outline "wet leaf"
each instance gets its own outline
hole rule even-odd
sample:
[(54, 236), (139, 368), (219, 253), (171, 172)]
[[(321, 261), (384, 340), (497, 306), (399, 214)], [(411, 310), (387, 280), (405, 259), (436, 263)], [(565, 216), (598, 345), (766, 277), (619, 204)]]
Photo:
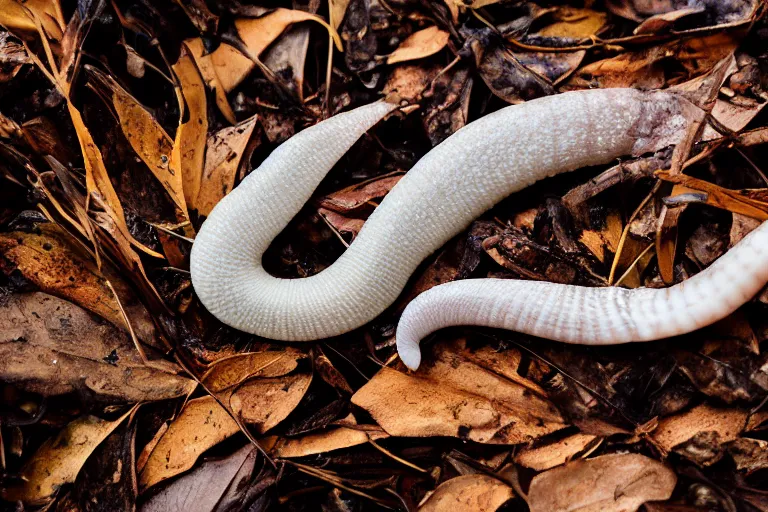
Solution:
[(166, 399), (189, 394), (195, 387), (194, 381), (171, 373), (178, 369), (174, 364), (159, 360), (148, 366), (141, 359), (127, 333), (105, 322), (98, 321), (87, 312), (71, 303), (42, 293), (32, 293), (11, 297), (0, 308), (0, 356), (4, 362), (0, 367), (0, 376), (4, 382), (14, 383), (21, 388), (48, 396), (59, 395), (76, 391), (103, 401), (114, 402), (124, 401), (133, 402)]
[(206, 397), (190, 400), (176, 419), (172, 422), (151, 453), (139, 476), (139, 486), (142, 490), (191, 469), (200, 455), (213, 446), (239, 432), (239, 426), (216, 401), (213, 397)]
[(108, 421), (89, 415), (80, 417), (67, 425), (59, 434), (47, 440), (21, 470), (24, 480), (20, 486), (8, 488), (2, 493), (6, 500), (19, 500), (32, 504), (40, 504), (52, 497), (63, 484), (74, 482), (78, 473), (90, 455), (114, 429), (121, 425), (128, 413), (113, 421)]
[(513, 489), (501, 481), (490, 476), (479, 474), (472, 474), (455, 477), (442, 483), (427, 499), (419, 508), (419, 512), (450, 512), (458, 510), (470, 510), (478, 512), (493, 512), (514, 496)]
[(623, 512), (634, 512), (645, 502), (668, 499), (671, 495), (677, 480), (674, 472), (664, 465), (650, 458), (637, 454), (614, 454), (572, 462), (535, 476), (532, 480), (528, 496), (528, 502), (531, 512), (589, 511), (593, 510)]
[(537, 391), (539, 387), (516, 374), (515, 350), (493, 355), (487, 348), (479, 352), (482, 357), (478, 360), (459, 342), (451, 344), (440, 344), (431, 358), (425, 358), (425, 363), (416, 374), (410, 375), (388, 368), (383, 368), (352, 397), (352, 402), (367, 411), (391, 436), (446, 436), (459, 437), (483, 443), (512, 444), (527, 442), (565, 427), (564, 421), (556, 409)]

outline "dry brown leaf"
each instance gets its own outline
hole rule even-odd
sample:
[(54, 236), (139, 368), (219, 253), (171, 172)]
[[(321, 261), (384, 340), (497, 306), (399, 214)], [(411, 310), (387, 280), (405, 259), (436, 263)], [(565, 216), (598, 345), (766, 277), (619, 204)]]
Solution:
[(449, 33), (440, 29), (436, 26), (432, 26), (416, 32), (411, 35), (402, 42), (395, 51), (390, 54), (387, 59), (387, 64), (393, 64), (406, 61), (415, 60), (430, 56), (435, 54), (444, 48), (448, 42), (450, 37)]
[(540, 446), (532, 448), (523, 448), (515, 457), (515, 462), (523, 466), (538, 471), (544, 471), (563, 464), (569, 461), (575, 456), (585, 451), (588, 447), (593, 446), (598, 438), (592, 435), (578, 433), (560, 440)]
[(179, 369), (173, 364), (157, 359), (151, 368), (144, 364), (133, 343), (126, 333), (106, 323), (97, 321), (86, 311), (69, 302), (39, 292), (11, 297), (0, 307), (0, 377), (4, 382), (13, 383), (26, 390), (49, 396), (77, 392), (97, 395), (101, 400), (135, 402), (167, 399), (189, 394), (195, 387), (195, 381), (172, 374)]
[(320, 199), (320, 205), (325, 208), (332, 210), (338, 213), (345, 214), (367, 204), (374, 199), (383, 198), (399, 181), (404, 176), (401, 174), (378, 177), (358, 184), (352, 185), (343, 189), (328, 195)]
[(12, 501), (19, 500), (29, 504), (42, 504), (52, 497), (62, 485), (73, 482), (88, 457), (111, 432), (120, 425), (130, 412), (112, 422), (88, 415), (83, 416), (69, 423), (59, 434), (47, 440), (25, 464), (21, 471), (23, 481), (19, 486), (7, 488), (3, 493), (4, 499)]
[(355, 238), (362, 228), (365, 222), (363, 219), (348, 217), (325, 208), (318, 208), (318, 214), (335, 230), (340, 233), (351, 233), (353, 239)]
[(689, 15), (703, 12), (706, 9), (703, 7), (688, 7), (674, 11), (661, 13), (655, 15), (643, 21), (633, 32), (635, 34), (649, 34), (662, 32), (672, 27), (676, 21)]
[(196, 201), (199, 193), (206, 154), (206, 146), (208, 126), (207, 109), (207, 101), (205, 84), (188, 48), (183, 47), (182, 52), (177, 62), (171, 67), (178, 81), (178, 86), (176, 91), (180, 109), (180, 119), (174, 142), (169, 164), (169, 169), (175, 169), (180, 172), (184, 196), (187, 206), (191, 210), (197, 209)]
[(471, 474), (456, 477), (441, 483), (419, 508), (419, 512), (451, 512), (462, 511), (485, 512), (494, 512), (503, 504), (514, 496), (513, 489), (501, 481), (488, 475), (478, 474)]
[(336, 450), (364, 444), (371, 440), (375, 440), (389, 437), (380, 428), (371, 426), (363, 426), (359, 428), (350, 428), (344, 427), (332, 428), (323, 432), (307, 434), (296, 438), (280, 438), (274, 445), (271, 452), (275, 457), (284, 458), (293, 458), (325, 453)]
[(299, 373), (275, 378), (257, 378), (246, 382), (233, 393), (230, 399), (230, 404), (234, 413), (239, 415), (244, 422), (254, 425), (254, 430), (260, 434), (264, 434), (283, 420), (293, 411), (300, 402), (309, 387), (312, 380), (312, 373)]
[(738, 214), (744, 215), (761, 220), (768, 220), (768, 203), (751, 198), (742, 191), (726, 189), (717, 185), (683, 174), (673, 174), (668, 171), (657, 171), (656, 176), (661, 179), (680, 185), (685, 189), (673, 190), (672, 196), (692, 191), (705, 192), (705, 200), (706, 204)]
[(208, 138), (204, 170), (195, 204), (199, 214), (203, 216), (208, 216), (216, 204), (233, 189), (237, 172), (254, 129), (257, 124), (258, 117), (254, 116), (234, 126), (225, 128), (213, 134)]
[(607, 13), (595, 11), (591, 9), (578, 8), (567, 6), (563, 6), (558, 8), (554, 15), (558, 21), (541, 29), (538, 34), (543, 36), (580, 39), (589, 37), (598, 34), (605, 25), (607, 21)]
[(509, 358), (508, 367), (516, 368), (515, 350), (495, 354), (497, 361), (494, 368), (490, 369), (472, 361), (462, 343), (444, 344), (435, 346), (436, 354), (428, 358), (416, 374), (410, 375), (388, 368), (383, 368), (352, 397), (352, 403), (368, 411), (389, 435), (418, 437), (437, 436), (453, 436), (484, 443), (513, 444), (527, 442), (565, 427), (564, 421), (555, 407), (545, 399), (533, 392), (538, 386), (531, 382), (527, 386), (504, 377), (499, 370), (505, 364), (504, 359)]
[(304, 353), (289, 347), (285, 347), (281, 350), (239, 354), (215, 361), (200, 379), (207, 389), (214, 393), (220, 392), (242, 383), (246, 380), (253, 377), (277, 377), (285, 375), (296, 369), (299, 360), (306, 357)]
[(746, 426), (748, 412), (737, 408), (717, 408), (706, 404), (702, 404), (688, 411), (660, 420), (657, 429), (650, 435), (656, 445), (669, 454), (675, 447), (690, 440), (700, 433), (705, 432), (716, 432), (719, 443), (725, 443), (735, 440)]
[(139, 488), (145, 489), (192, 468), (200, 455), (213, 446), (239, 432), (239, 426), (212, 396), (206, 396), (201, 398), (190, 400), (156, 445), (139, 476)]
[[(154, 325), (147, 311), (141, 303), (134, 298), (129, 286), (105, 265), (100, 271), (87, 255), (80, 251), (62, 229), (53, 224), (42, 224), (33, 233), (13, 232), (0, 234), (0, 257), (8, 261), (29, 281), (33, 283), (42, 291), (69, 300), (94, 313), (123, 329), (127, 328), (120, 306), (122, 305), (139, 339), (150, 344), (154, 344)], [(107, 283), (107, 278), (120, 295), (121, 303), (119, 304)]]
[(227, 98), (227, 91), (222, 84), (220, 80), (210, 54), (207, 53), (202, 40), (198, 38), (194, 39), (188, 39), (184, 43), (195, 61), (198, 69), (207, 86), (213, 91), (218, 108), (228, 122), (232, 124), (236, 124), (236, 118)]
[(122, 206), (112, 185), (100, 151), (83, 121), (81, 113), (68, 101), (69, 112), (81, 147), (86, 173), (86, 210), (93, 193), (99, 193), (104, 201), (108, 204), (114, 213), (117, 222), (125, 226), (125, 218)]
[[(292, 24), (307, 21), (314, 21), (319, 23), (330, 30), (329, 26), (321, 17), (303, 11), (279, 8), (259, 18), (242, 18), (235, 21), (235, 25), (238, 33), (248, 50), (256, 58)], [(228, 44), (222, 44), (212, 53), (204, 56), (202, 44), (196, 45), (187, 41), (206, 81), (210, 85), (214, 83), (220, 84), (224, 93), (230, 92), (246, 77), (255, 66), (253, 61)], [(338, 48), (341, 50), (340, 41), (334, 30), (331, 31)], [(210, 60), (210, 65), (200, 65), (202, 60)], [(215, 78), (209, 75), (211, 69), (215, 74)]]
[(528, 496), (528, 502), (531, 512), (634, 512), (646, 501), (665, 500), (671, 496), (677, 480), (675, 473), (663, 464), (650, 458), (637, 454), (610, 454), (586, 460), (575, 461), (540, 474), (532, 479)]
[(100, 86), (108, 96), (111, 92), (111, 101), (119, 120), (124, 135), (134, 150), (162, 185), (184, 216), (188, 217), (187, 206), (184, 197), (181, 169), (174, 169), (170, 165), (174, 144), (170, 137), (146, 108), (124, 89), (111, 77), (95, 68), (87, 67)]

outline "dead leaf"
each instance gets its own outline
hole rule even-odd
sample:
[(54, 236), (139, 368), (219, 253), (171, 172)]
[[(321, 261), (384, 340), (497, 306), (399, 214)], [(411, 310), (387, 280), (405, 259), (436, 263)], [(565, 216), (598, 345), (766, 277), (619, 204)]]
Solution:
[(591, 9), (579, 8), (568, 6), (560, 6), (552, 15), (557, 21), (539, 30), (538, 34), (542, 36), (581, 39), (596, 35), (605, 27), (607, 21), (607, 17), (606, 13), (597, 11)]
[(234, 486), (242, 485), (243, 473), (247, 479), (254, 469), (259, 454), (252, 445), (248, 444), (231, 455), (221, 459), (208, 460), (192, 471), (176, 480), (151, 497), (141, 508), (141, 512), (185, 512), (194, 510), (196, 512), (211, 512), (218, 509), (217, 505), (228, 490)]
[(575, 461), (540, 474), (532, 479), (528, 496), (528, 502), (531, 512), (571, 512), (578, 511), (635, 512), (644, 502), (669, 499), (677, 481), (676, 474), (663, 464), (647, 457), (637, 454), (610, 454), (591, 459)]
[[(42, 224), (32, 233), (20, 232), (0, 233), (0, 262), (3, 258), (13, 265), (7, 271), (15, 269), (42, 291), (68, 300), (100, 316), (114, 325), (128, 330), (120, 306), (125, 310), (134, 331), (141, 340), (151, 345), (156, 344), (154, 325), (145, 307), (135, 298), (128, 285), (114, 272), (104, 265), (100, 271), (87, 255), (72, 243), (72, 239), (54, 224)], [(120, 305), (107, 283), (107, 278), (119, 295)]]
[[(702, 180), (683, 174), (674, 175), (668, 171), (657, 171), (656, 176), (663, 180), (680, 185), (688, 189), (705, 193), (704, 202), (712, 206), (761, 220), (768, 220), (768, 202), (760, 201), (749, 197), (744, 191), (730, 190)], [(686, 192), (686, 190), (673, 191), (672, 196)]]
[(283, 458), (294, 458), (330, 452), (334, 450), (342, 449), (367, 443), (371, 439), (376, 440), (388, 437), (384, 431), (374, 426), (362, 426), (358, 428), (337, 427), (320, 432), (307, 434), (294, 438), (282, 438), (278, 440), (270, 452), (276, 457)]
[(212, 396), (206, 396), (201, 398), (190, 400), (156, 445), (139, 476), (139, 488), (144, 489), (191, 469), (199, 456), (213, 446), (239, 432), (239, 428), (237, 424)]
[(172, 398), (190, 393), (195, 387), (195, 381), (172, 374), (179, 369), (173, 364), (160, 360), (155, 361), (155, 368), (145, 365), (127, 334), (109, 324), (95, 320), (89, 313), (69, 302), (39, 292), (10, 297), (0, 308), (0, 375), (5, 382), (14, 383), (21, 388), (48, 396), (65, 394), (77, 391), (104, 401), (118, 401), (137, 402)]
[(635, 35), (640, 34), (645, 34), (660, 33), (672, 27), (676, 21), (689, 15), (704, 12), (705, 7), (687, 7), (681, 9), (657, 14), (643, 21), (633, 32)]
[(185, 45), (177, 62), (171, 67), (178, 81), (178, 87), (176, 91), (180, 109), (180, 119), (170, 158), (169, 169), (174, 169), (181, 174), (183, 193), (187, 206), (191, 210), (197, 209), (197, 200), (200, 189), (206, 155), (206, 146), (208, 126), (207, 103), (205, 84), (191, 54), (190, 50)]
[(477, 512), (494, 512), (507, 501), (514, 497), (514, 493), (511, 487), (499, 480), (490, 476), (481, 474), (472, 474), (455, 477), (442, 483), (436, 489), (419, 508), (419, 512), (452, 512), (462, 510)]
[(117, 83), (113, 78), (97, 69), (86, 65), (86, 68), (96, 80), (104, 94), (111, 95), (112, 105), (118, 117), (123, 133), (131, 146), (161, 184), (184, 216), (188, 218), (187, 206), (184, 197), (181, 169), (175, 169), (169, 166), (174, 148), (174, 142), (147, 109)]
[(234, 126), (225, 128), (211, 135), (208, 139), (203, 174), (195, 204), (199, 214), (203, 216), (208, 216), (216, 204), (233, 189), (236, 175), (247, 146), (258, 120), (256, 115)]
[[(278, 38), (289, 25), (306, 21), (315, 21), (330, 30), (330, 26), (319, 16), (304, 11), (279, 8), (259, 18), (242, 18), (235, 21), (235, 25), (238, 33), (248, 50), (253, 56), (257, 57), (274, 41)], [(223, 92), (230, 92), (246, 77), (255, 66), (253, 61), (228, 44), (221, 44), (218, 49), (208, 55), (203, 55), (201, 44), (198, 48), (190, 45), (201, 72), (208, 83), (217, 82), (223, 88)], [(335, 31), (331, 31), (338, 48), (341, 50), (340, 41)], [(200, 60), (210, 59), (211, 66), (200, 66)], [(215, 78), (208, 76), (209, 69), (215, 72)]]
[(286, 375), (296, 369), (299, 360), (306, 357), (304, 353), (289, 347), (285, 347), (281, 350), (257, 352), (253, 353), (244, 353), (221, 359), (212, 364), (200, 379), (203, 384), (214, 394), (234, 387), (253, 377), (262, 377), (266, 378)]
[(321, 206), (341, 214), (346, 214), (369, 203), (372, 199), (382, 198), (399, 182), (403, 175), (399, 174), (389, 175), (373, 178), (364, 182), (347, 187), (324, 197), (319, 201)]
[(19, 30), (37, 34), (34, 18), (38, 19), (48, 36), (54, 40), (61, 41), (65, 25), (61, 8), (58, 0), (0, 0), (0, 24), (11, 30)]
[(230, 404), (234, 413), (239, 415), (244, 422), (254, 425), (254, 430), (260, 434), (264, 434), (283, 420), (296, 408), (306, 392), (312, 380), (312, 373), (300, 373), (276, 378), (257, 378), (246, 382), (233, 393), (230, 399)]
[(114, 421), (108, 421), (89, 415), (83, 416), (69, 423), (59, 434), (47, 440), (25, 464), (21, 471), (23, 482), (20, 486), (7, 488), (2, 494), (5, 499), (13, 501), (19, 500), (34, 505), (39, 505), (51, 498), (62, 485), (73, 482), (81, 468), (89, 456), (110, 433), (122, 423), (129, 413), (127, 413)]
[(396, 50), (389, 55), (387, 59), (387, 64), (393, 64), (406, 61), (415, 60), (430, 56), (435, 54), (444, 48), (448, 42), (450, 37), (449, 33), (440, 29), (436, 26), (432, 26), (425, 29), (420, 30), (412, 34), (401, 43)]
[(524, 447), (515, 457), (515, 462), (521, 465), (532, 469), (536, 471), (543, 471), (566, 463), (589, 447), (594, 446), (599, 438), (593, 435), (577, 433), (563, 439), (532, 448)]
[[(697, 434), (712, 432), (716, 434), (716, 443), (721, 444), (730, 442), (736, 439), (746, 426), (748, 412), (737, 408), (717, 408), (706, 404), (702, 404), (688, 411), (660, 420), (657, 428), (651, 435), (653, 442), (666, 453), (693, 439)], [(686, 450), (676, 450), (684, 455)]]
[[(367, 411), (391, 436), (452, 436), (483, 443), (512, 444), (527, 442), (565, 427), (564, 421), (557, 410), (547, 400), (531, 391), (539, 386), (531, 382), (526, 386), (499, 375), (499, 367), (507, 366), (514, 372), (516, 351), (488, 355), (490, 359), (496, 359), (494, 371), (474, 362), (467, 355), (468, 350), (459, 342), (438, 345), (433, 356), (425, 359), (425, 363), (416, 374), (410, 375), (388, 368), (383, 368), (352, 397), (352, 402)], [(483, 349), (483, 354), (491, 349)]]

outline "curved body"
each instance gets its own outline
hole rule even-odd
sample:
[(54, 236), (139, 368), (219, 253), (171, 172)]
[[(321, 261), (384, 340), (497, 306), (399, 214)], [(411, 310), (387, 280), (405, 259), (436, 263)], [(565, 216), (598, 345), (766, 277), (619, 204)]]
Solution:
[(417, 369), (421, 359), (419, 340), (444, 326), (475, 325), (508, 329), (540, 337), (568, 343), (596, 345), (655, 340), (687, 333), (708, 325), (727, 316), (753, 297), (768, 281), (768, 223), (764, 223), (705, 270), (677, 285), (661, 289), (594, 288), (539, 282), (499, 279), (474, 279), (443, 284), (433, 288), (416, 297), (405, 309), (398, 325), (396, 336), (400, 358), (411, 369)]
[[(269, 338), (290, 341), (314, 340), (341, 334), (369, 322), (395, 301), (418, 264), (501, 199), (543, 178), (585, 166), (606, 163), (622, 155), (638, 154), (676, 143), (692, 105), (669, 93), (646, 93), (626, 88), (565, 93), (502, 109), (462, 128), (422, 158), (386, 197), (369, 218), (351, 247), (331, 267), (310, 278), (285, 280), (268, 275), (261, 265), (261, 257), (271, 242), (309, 198), (320, 181), (357, 138), (395, 107), (381, 101), (333, 117), (296, 135), (281, 146), (216, 206), (200, 230), (191, 253), (192, 282), (202, 303), (220, 320), (235, 328)], [(464, 315), (442, 317), (431, 313), (431, 299), (441, 309), (460, 283), (454, 283), (442, 293), (442, 285), (407, 309), (398, 333), (398, 346), (408, 366), (417, 367), (418, 338), (450, 322), (479, 323)], [(600, 304), (628, 294), (650, 294), (656, 291), (595, 290), (587, 292), (599, 317)], [(527, 282), (517, 285), (531, 293), (543, 289), (558, 296), (572, 293), (576, 305), (577, 293), (562, 286)], [(540, 325), (568, 324), (565, 320), (538, 319)], [(537, 327), (532, 333), (549, 337), (547, 329)], [(617, 298), (609, 307), (621, 309), (623, 303)], [(484, 313), (484, 305), (477, 305), (478, 313)], [(577, 342), (577, 336), (563, 340)]]

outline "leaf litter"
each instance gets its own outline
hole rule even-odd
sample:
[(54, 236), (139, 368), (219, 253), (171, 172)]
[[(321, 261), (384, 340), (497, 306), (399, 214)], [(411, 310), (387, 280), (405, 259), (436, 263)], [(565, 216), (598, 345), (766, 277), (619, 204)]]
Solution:
[[(474, 277), (522, 278), (592, 286), (658, 287), (684, 280), (704, 268), (768, 216), (766, 162), (766, 7), (761, 1), (702, 2), (625, 0), (548, 3), (451, 0), (418, 4), (353, 1), (253, 4), (194, 0), (165, 3), (1, 0), (0, 9), (0, 375), (4, 391), (0, 436), (3, 498), (10, 506), (54, 510), (489, 510), (765, 510), (768, 381), (766, 292), (723, 322), (678, 339), (633, 346), (599, 348), (566, 346), (513, 333), (465, 328), (450, 329), (426, 340), (424, 368), (411, 374), (394, 357), (394, 329), (399, 313), (417, 294), (440, 283)], [(401, 112), (366, 135), (335, 168), (310, 202), (265, 254), (265, 268), (283, 278), (307, 277), (327, 267), (344, 251), (383, 197), (421, 156), (464, 125), (508, 104), (569, 90), (602, 87), (674, 88), (707, 110), (707, 118), (682, 147), (548, 180), (502, 202), (425, 262), (394, 307), (368, 325), (341, 338), (298, 345), (274, 343), (234, 331), (209, 316), (195, 298), (188, 272), (190, 242), (212, 208), (285, 139), (332, 114), (376, 100), (383, 91), (401, 100)]]

